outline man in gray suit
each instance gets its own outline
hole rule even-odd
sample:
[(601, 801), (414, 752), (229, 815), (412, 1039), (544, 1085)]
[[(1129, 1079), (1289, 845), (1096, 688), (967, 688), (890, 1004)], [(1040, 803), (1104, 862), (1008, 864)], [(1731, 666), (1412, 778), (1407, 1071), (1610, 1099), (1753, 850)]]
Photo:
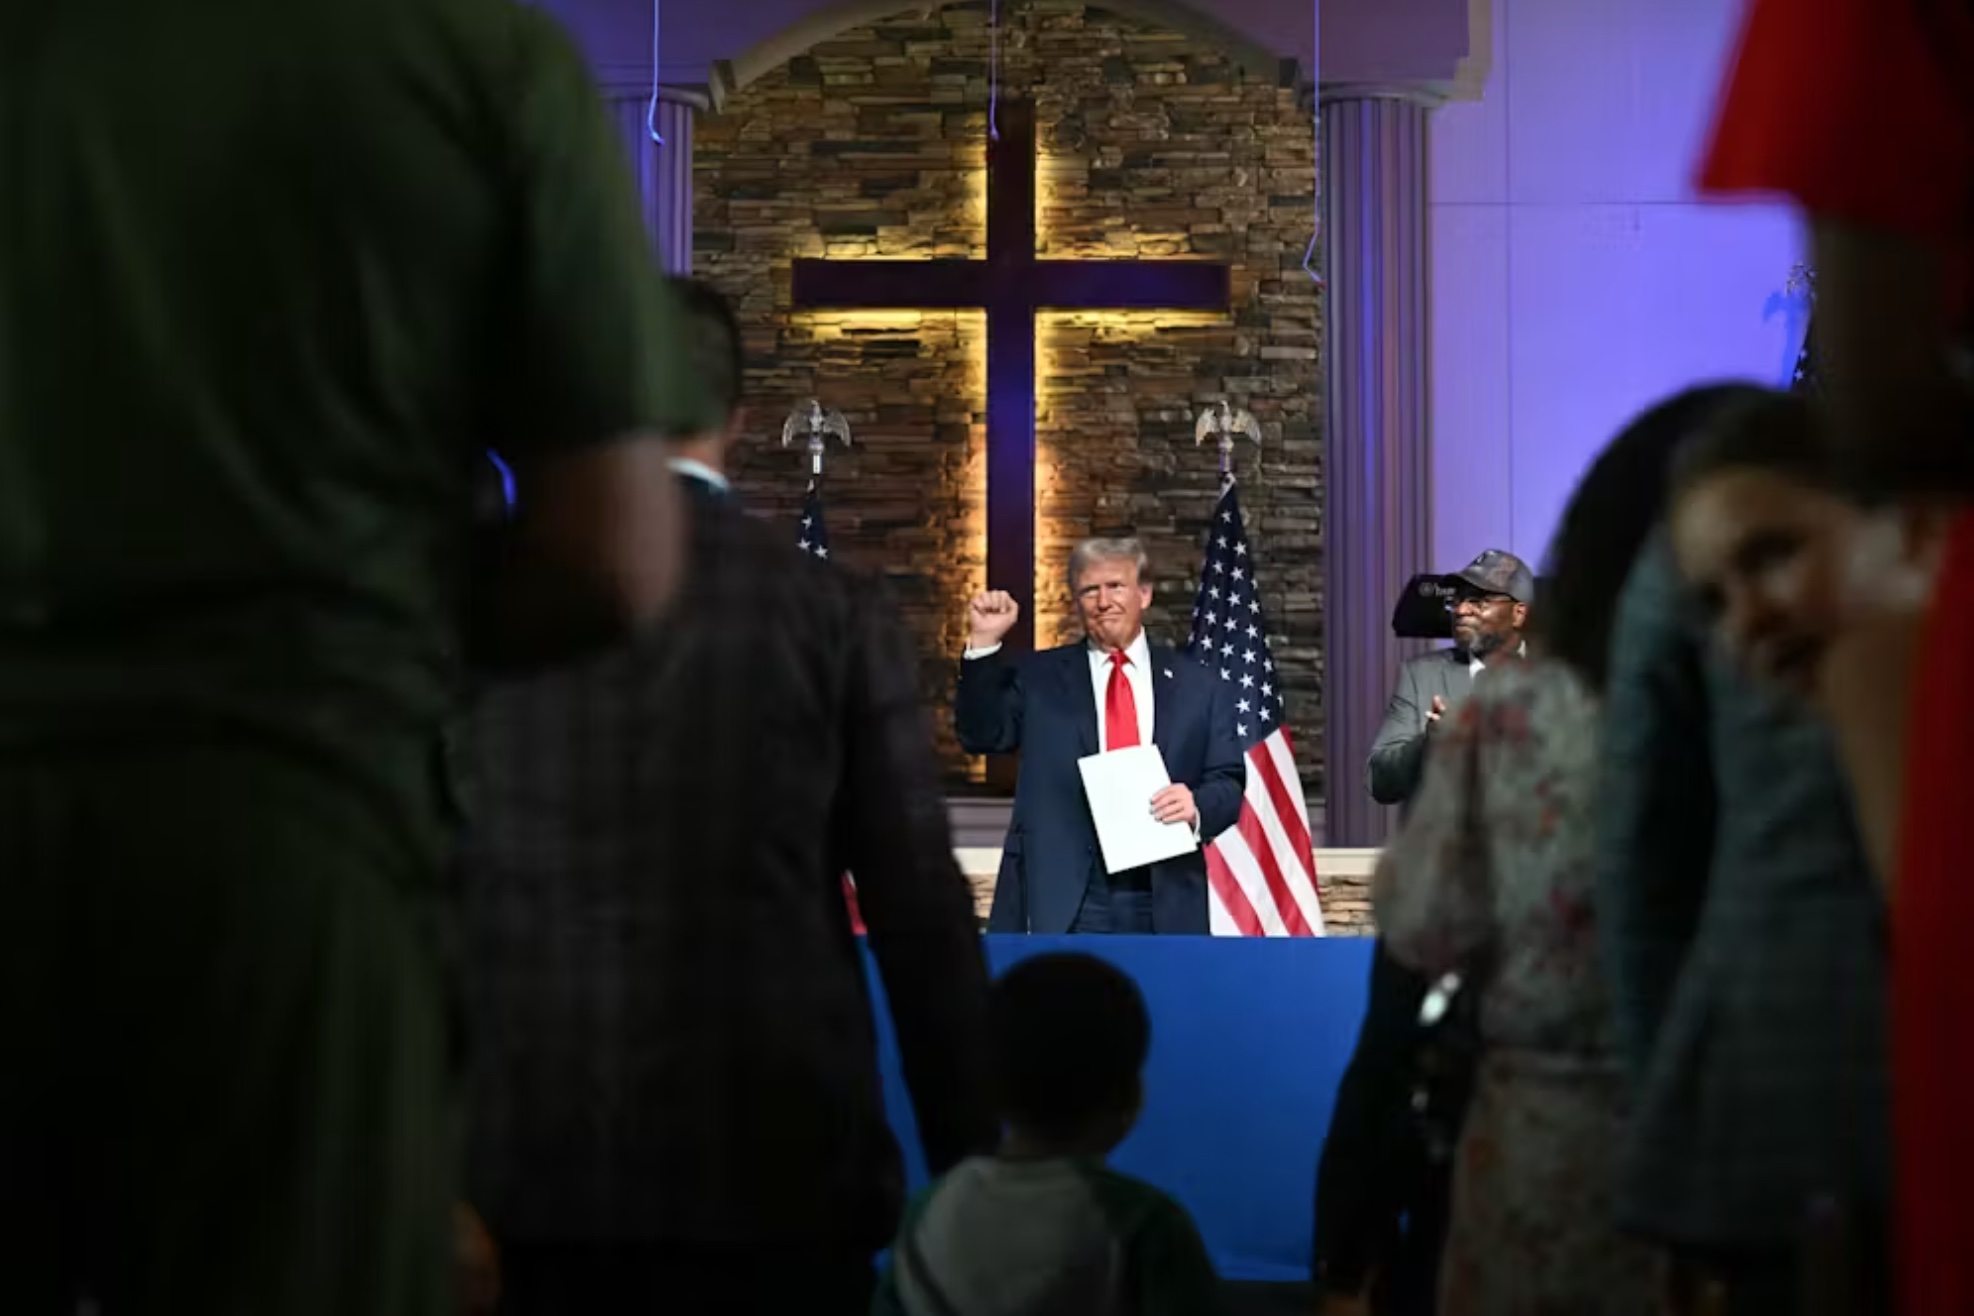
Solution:
[(1451, 602), (1454, 644), (1404, 662), (1367, 764), (1368, 792), (1381, 804), (1404, 806), (1418, 789), (1430, 732), (1447, 710), (1470, 691), (1474, 677), (1493, 656), (1521, 653), (1522, 633), (1535, 590), (1534, 575), (1522, 560), (1500, 549), (1486, 549), (1463, 570), (1445, 578), (1455, 591)]
[(1598, 807), (1598, 901), (1620, 1047), (1634, 1082), (1634, 1113), (1619, 1186), (1619, 1223), (1659, 1243), (1724, 1292), (1730, 1316), (1800, 1311), (1799, 1252), (1813, 1202), (1834, 1201), (1849, 1215), (1860, 1311), (1884, 1310), (1883, 1227), (1889, 1177), (1884, 909), (1869, 873), (1839, 761), (1826, 729), (1785, 697), (1755, 685), (1709, 643), (1703, 618), (1692, 615), (1669, 548), (1661, 540), (1642, 556), (1621, 599), (1607, 701)]

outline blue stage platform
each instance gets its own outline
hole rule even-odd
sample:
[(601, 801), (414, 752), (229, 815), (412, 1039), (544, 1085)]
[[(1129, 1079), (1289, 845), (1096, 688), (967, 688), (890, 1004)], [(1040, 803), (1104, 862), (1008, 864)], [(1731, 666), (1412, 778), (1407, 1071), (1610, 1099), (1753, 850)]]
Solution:
[[(1254, 939), (1195, 937), (989, 937), (987, 955), (995, 972), (1029, 954), (1068, 949), (1099, 955), (1129, 972), (1141, 986), (1154, 1022), (1143, 1119), (1112, 1163), (1172, 1193), (1192, 1211), (1224, 1279), (1289, 1282), (1308, 1279), (1314, 1170), (1338, 1082), (1349, 1059), (1364, 1008), (1372, 943), (1368, 938)], [(916, 1189), (926, 1177), (886, 1015), (880, 1011), (886, 1098)]]

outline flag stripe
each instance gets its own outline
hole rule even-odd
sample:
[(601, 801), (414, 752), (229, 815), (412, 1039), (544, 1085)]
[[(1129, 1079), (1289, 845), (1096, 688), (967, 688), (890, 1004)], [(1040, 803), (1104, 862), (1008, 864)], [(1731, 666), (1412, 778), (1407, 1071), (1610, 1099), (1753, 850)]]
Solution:
[[(1273, 909), (1289, 935), (1307, 936), (1311, 933), (1284, 873), (1277, 841), (1280, 832), (1279, 825), (1271, 831), (1264, 819), (1263, 811), (1250, 799), (1243, 807), (1236, 830), (1255, 860)], [(1257, 755), (1249, 754), (1250, 771), (1254, 771)]]
[[(1283, 783), (1283, 789), (1272, 795), (1270, 808), (1262, 812), (1273, 817), (1281, 832), (1275, 842), (1279, 850), (1294, 857), (1297, 870), (1287, 875), (1288, 888), (1304, 915), (1311, 936), (1324, 936), (1325, 932), (1315, 858), (1306, 805), (1296, 773), (1287, 731), (1282, 729), (1258, 747), (1268, 754), (1277, 781)], [(1280, 806), (1285, 801), (1288, 811), (1283, 812)]]
[(1258, 774), (1268, 801), (1283, 833), (1282, 844), (1286, 856), (1293, 859), (1296, 872), (1306, 880), (1314, 880), (1313, 850), (1304, 812), (1300, 805), (1301, 791), (1292, 760), (1285, 749), (1278, 755), (1275, 751), (1278, 735), (1270, 737), (1249, 754), (1250, 765), (1261, 769)]
[(1259, 931), (1249, 935), (1288, 936), (1288, 929), (1274, 903), (1254, 854), (1239, 829), (1235, 827), (1216, 839), (1214, 845), (1256, 918)]
[[(1306, 848), (1298, 849), (1290, 840), (1289, 828), (1277, 813), (1272, 800), (1264, 798), (1254, 805), (1254, 811), (1279, 871), (1280, 885), (1272, 888), (1284, 911), (1284, 922), (1294, 930), (1299, 922), (1291, 913), (1299, 914), (1302, 930), (1295, 935), (1323, 936), (1323, 922), (1317, 890), (1311, 871), (1313, 856)], [(1273, 765), (1262, 768), (1263, 772), (1273, 772)]]
[(1233, 874), (1220, 847), (1216, 844), (1207, 847), (1206, 852), (1210, 890), (1212, 898), (1210, 914), (1225, 916), (1227, 927), (1218, 926), (1218, 917), (1212, 920), (1216, 925), (1213, 929), (1216, 935), (1264, 936), (1260, 920), (1237, 879)]
[[(1285, 726), (1279, 731), (1274, 739), (1278, 742), (1274, 751), (1291, 778), (1295, 778), (1293, 763), (1293, 738)], [(1314, 844), (1304, 797), (1298, 789), (1293, 795), (1296, 815), (1301, 825), (1304, 838), (1309, 842), (1313, 865)]]

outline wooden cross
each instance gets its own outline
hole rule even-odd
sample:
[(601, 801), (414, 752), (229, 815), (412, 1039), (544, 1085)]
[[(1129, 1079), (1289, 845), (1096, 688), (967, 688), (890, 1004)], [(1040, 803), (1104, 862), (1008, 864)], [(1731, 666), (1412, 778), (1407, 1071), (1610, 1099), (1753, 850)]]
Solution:
[(1011, 652), (1026, 652), (1033, 644), (1035, 557), (1036, 314), (1040, 311), (1156, 310), (1227, 311), (1231, 276), (1225, 264), (1186, 261), (1044, 260), (1036, 256), (1036, 127), (1032, 103), (1007, 101), (999, 107), (999, 140), (988, 147), (986, 260), (795, 260), (792, 306), (812, 310), (985, 310), (987, 334), (987, 589), (1006, 589), (1020, 604), (1019, 622), (1006, 641)]

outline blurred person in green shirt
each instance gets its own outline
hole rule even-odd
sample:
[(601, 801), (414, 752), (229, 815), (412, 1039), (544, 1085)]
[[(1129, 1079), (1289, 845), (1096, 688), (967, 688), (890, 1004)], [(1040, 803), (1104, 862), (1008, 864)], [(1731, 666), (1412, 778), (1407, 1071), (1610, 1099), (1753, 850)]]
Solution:
[[(85, 1294), (103, 1310), (231, 1316), (397, 1316), (450, 1310), (457, 1053), (439, 874), (455, 824), (440, 750), (468, 661), (515, 665), (615, 636), (658, 616), (680, 571), (676, 495), (658, 435), (700, 430), (706, 404), (689, 378), (614, 137), (579, 57), (550, 19), (508, 0), (177, 0), (0, 0), (0, 937), (0, 1307), (19, 1316), (68, 1315)], [(471, 490), (491, 448), (516, 469), (520, 510), (494, 534), (475, 533)]]

